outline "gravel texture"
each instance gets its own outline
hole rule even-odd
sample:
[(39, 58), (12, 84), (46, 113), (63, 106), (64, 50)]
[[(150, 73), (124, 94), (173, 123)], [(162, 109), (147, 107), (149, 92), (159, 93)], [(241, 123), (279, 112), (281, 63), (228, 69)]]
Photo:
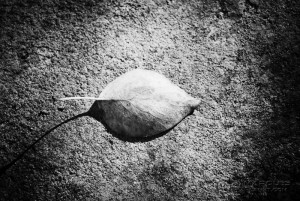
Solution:
[(106, 85), (120, 75), (132, 69), (143, 68), (160, 72), (194, 97), (202, 102), (195, 112), (166, 134), (150, 141), (130, 142), (112, 136), (100, 122), (88, 117), (81, 117), (57, 128), (0, 177), (0, 200), (294, 200), (299, 199), (300, 185), (300, 106), (300, 2), (296, 0), (190, 0), (143, 0), (139, 1), (113, 0), (0, 0), (0, 166), (8, 163), (37, 138), (66, 119), (89, 110), (93, 102), (85, 100), (62, 102), (58, 98), (69, 96), (98, 96)]

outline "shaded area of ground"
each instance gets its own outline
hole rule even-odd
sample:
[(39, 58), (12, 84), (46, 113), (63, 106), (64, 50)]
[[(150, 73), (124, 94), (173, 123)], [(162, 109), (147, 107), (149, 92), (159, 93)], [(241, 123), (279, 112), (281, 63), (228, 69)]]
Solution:
[[(299, 71), (300, 61), (299, 47), (300, 41), (299, 32), (300, 20), (299, 15), (300, 3), (292, 1), (284, 2), (274, 1), (276, 2), (265, 2), (261, 3), (261, 10), (255, 17), (251, 16), (242, 23), (243, 31), (242, 35), (246, 36), (249, 31), (255, 33), (249, 41), (253, 53), (258, 59), (253, 61), (259, 68), (253, 72), (250, 72), (250, 77), (259, 89), (260, 96), (272, 106), (268, 114), (259, 114), (262, 124), (258, 127), (249, 129), (243, 136), (244, 141), (251, 140), (254, 144), (253, 151), (254, 149), (253, 161), (247, 164), (246, 169), (246, 173), (244, 176), (240, 175), (246, 182), (243, 187), (242, 200), (276, 200), (299, 200), (300, 176), (299, 162), (300, 154), (299, 146), (300, 144), (299, 133), (300, 135), (299, 120), (300, 109), (298, 103), (300, 100), (300, 88)], [(251, 55), (242, 57), (241, 62), (248, 62)], [(248, 55), (245, 51), (243, 55)]]
[(167, 134), (147, 142), (125, 142), (109, 134), (101, 124), (90, 118), (84, 117), (61, 127), (56, 130), (0, 178), (0, 200), (123, 200), (245, 200), (296, 200), (299, 195), (299, 117), (300, 87), (299, 83), (300, 33), (299, 21), (300, 6), (298, 1), (256, 1), (252, 0), (180, 1), (159, 0), (147, 1), (95, 1), (91, 0), (71, 1), (50, 0), (46, 1), (17, 0), (0, 2), (0, 110), (0, 165), (8, 163), (30, 143), (48, 129), (70, 117), (88, 110), (93, 105), (91, 101), (64, 102), (56, 101), (61, 96), (97, 96), (107, 84), (121, 74), (131, 69), (140, 68), (150, 69), (162, 73), (193, 96), (204, 101), (194, 114), (188, 117)]

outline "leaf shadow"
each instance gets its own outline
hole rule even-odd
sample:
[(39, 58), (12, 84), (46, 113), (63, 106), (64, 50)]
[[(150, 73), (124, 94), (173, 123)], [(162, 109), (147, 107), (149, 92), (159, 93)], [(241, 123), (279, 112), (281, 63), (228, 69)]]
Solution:
[(100, 115), (99, 117), (99, 110), (95, 101), (88, 112), (87, 111), (87, 116), (89, 116), (102, 123), (103, 127), (104, 126), (108, 133), (112, 134), (112, 135), (120, 140), (128, 142), (136, 143), (137, 142), (146, 142), (151, 141), (158, 138), (163, 136), (170, 132), (173, 128), (177, 126), (184, 118), (179, 122), (169, 129), (166, 130), (162, 132), (151, 136), (143, 137), (132, 137), (119, 134), (115, 132), (103, 121), (102, 120)]

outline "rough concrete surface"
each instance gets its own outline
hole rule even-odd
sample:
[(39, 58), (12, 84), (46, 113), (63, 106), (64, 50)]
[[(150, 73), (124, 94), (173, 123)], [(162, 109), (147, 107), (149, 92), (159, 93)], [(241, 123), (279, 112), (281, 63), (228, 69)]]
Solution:
[(102, 124), (89, 117), (81, 117), (57, 128), (0, 177), (0, 200), (294, 200), (299, 199), (300, 185), (300, 152), (299, 148), (300, 104), (300, 3), (296, 0), (210, 0), (132, 0), (0, 0), (0, 166), (7, 164), (36, 139), (52, 127), (71, 117), (88, 110), (94, 102), (85, 100), (62, 102), (58, 98), (69, 96), (98, 96), (104, 87), (118, 76), (132, 69), (143, 68), (160, 72), (194, 97), (201, 100), (201, 104), (194, 113), (166, 134), (150, 141), (130, 142), (119, 139), (107, 132)]

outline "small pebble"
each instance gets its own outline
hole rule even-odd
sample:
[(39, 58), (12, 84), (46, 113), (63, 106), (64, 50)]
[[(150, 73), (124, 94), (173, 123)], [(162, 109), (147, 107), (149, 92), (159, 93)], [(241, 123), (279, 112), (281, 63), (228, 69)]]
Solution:
[(258, 0), (249, 0), (249, 3), (252, 4), (252, 5), (257, 7), (258, 6), (259, 6), (260, 1)]
[(46, 110), (42, 110), (39, 112), (39, 116), (42, 115), (49, 115), (50, 113), (50, 112)]

